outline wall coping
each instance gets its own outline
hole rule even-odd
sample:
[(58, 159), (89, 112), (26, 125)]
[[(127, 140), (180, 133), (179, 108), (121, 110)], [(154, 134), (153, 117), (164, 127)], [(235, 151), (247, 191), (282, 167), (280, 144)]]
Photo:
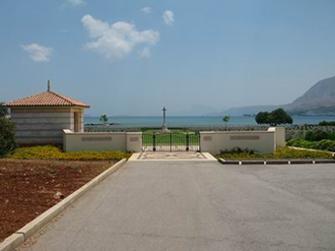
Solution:
[(200, 134), (244, 134), (261, 133), (273, 133), (276, 131), (264, 131), (255, 130), (251, 131), (200, 131)]
[(120, 135), (128, 134), (139, 135), (143, 133), (141, 132), (73, 132), (72, 130), (68, 129), (63, 129), (63, 133), (67, 135), (80, 135), (84, 136), (97, 135), (111, 135), (109, 134)]
[(259, 133), (272, 133), (276, 132), (276, 127), (270, 127), (266, 130), (251, 130), (237, 131), (233, 130), (229, 131), (200, 131), (200, 134), (242, 134)]

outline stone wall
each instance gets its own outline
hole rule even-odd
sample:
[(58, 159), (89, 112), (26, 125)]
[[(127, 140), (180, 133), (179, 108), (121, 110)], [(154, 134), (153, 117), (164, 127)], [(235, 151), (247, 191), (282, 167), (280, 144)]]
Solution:
[(142, 132), (94, 132), (76, 133), (70, 130), (63, 130), (63, 147), (64, 151), (81, 151), (85, 150), (92, 151), (98, 151), (109, 150), (122, 151), (137, 152), (142, 151)]
[[(63, 141), (62, 129), (74, 129), (74, 112), (78, 112), (82, 114), (83, 110), (79, 108), (43, 107), (19, 107), (11, 109), (11, 120), (14, 122), (16, 130), (16, 142), (20, 145), (41, 145), (46, 144), (61, 145)], [(83, 117), (81, 114), (80, 119), (80, 130), (83, 131)]]
[(271, 153), (275, 151), (277, 147), (285, 146), (285, 130), (282, 128), (276, 131), (276, 128), (270, 128), (266, 131), (214, 131), (200, 132), (200, 148), (202, 152), (209, 152), (213, 154), (218, 154), (222, 151), (229, 151), (235, 148), (246, 149), (264, 153)]

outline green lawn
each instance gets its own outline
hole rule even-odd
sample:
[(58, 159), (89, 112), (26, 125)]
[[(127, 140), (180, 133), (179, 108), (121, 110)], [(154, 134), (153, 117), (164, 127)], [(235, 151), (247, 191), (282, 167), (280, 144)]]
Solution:
[(189, 145), (199, 145), (199, 134), (198, 134), (194, 132), (190, 132), (179, 130), (174, 130), (170, 132), (166, 133), (155, 132), (152, 130), (148, 130), (144, 132), (143, 133), (143, 146), (152, 146), (153, 144), (154, 136), (153, 136), (155, 133), (156, 145), (170, 145), (170, 143), (173, 145), (186, 145), (187, 139), (187, 134), (189, 138)]
[(285, 147), (277, 149), (275, 153), (268, 153), (268, 154), (253, 152), (241, 151), (243, 152), (224, 152), (216, 156), (218, 158), (222, 158), (228, 160), (253, 160), (257, 159), (261, 160), (272, 159), (332, 159), (334, 158), (330, 153), (319, 151), (297, 150), (288, 148), (289, 147)]

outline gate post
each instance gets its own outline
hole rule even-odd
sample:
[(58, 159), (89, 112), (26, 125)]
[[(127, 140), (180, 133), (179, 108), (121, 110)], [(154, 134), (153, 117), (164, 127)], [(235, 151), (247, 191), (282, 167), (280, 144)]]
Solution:
[(153, 133), (153, 151), (156, 151), (156, 135), (157, 134)]
[(189, 151), (189, 134), (187, 131), (186, 138), (186, 151)]
[(201, 137), (200, 130), (197, 135), (198, 135), (198, 138), (199, 150), (197, 151), (201, 152)]
[(172, 133), (170, 131), (170, 152), (172, 152)]

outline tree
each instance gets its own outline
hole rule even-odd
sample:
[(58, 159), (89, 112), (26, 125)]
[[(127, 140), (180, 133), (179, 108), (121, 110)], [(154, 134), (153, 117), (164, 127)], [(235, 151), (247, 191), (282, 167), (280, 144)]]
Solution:
[(267, 124), (270, 122), (268, 121), (269, 113), (267, 112), (260, 112), (256, 115), (255, 119), (258, 125), (259, 124)]
[(99, 119), (100, 121), (101, 122), (105, 124), (108, 122), (108, 116), (106, 114), (102, 114)]
[(225, 126), (227, 127), (227, 125), (230, 119), (230, 116), (226, 115), (225, 115), (222, 120), (225, 122)]
[(3, 156), (15, 149), (16, 145), (15, 140), (15, 127), (13, 122), (12, 122), (8, 119), (4, 117), (0, 117), (0, 156)]
[(8, 115), (8, 109), (3, 102), (0, 102), (0, 117), (6, 117), (4, 116)]
[(260, 112), (256, 115), (255, 119), (258, 124), (269, 124), (273, 126), (275, 126), (281, 124), (292, 124), (293, 122), (293, 120), (291, 116), (285, 111), (281, 108), (277, 108), (279, 109), (274, 110), (271, 112)]

